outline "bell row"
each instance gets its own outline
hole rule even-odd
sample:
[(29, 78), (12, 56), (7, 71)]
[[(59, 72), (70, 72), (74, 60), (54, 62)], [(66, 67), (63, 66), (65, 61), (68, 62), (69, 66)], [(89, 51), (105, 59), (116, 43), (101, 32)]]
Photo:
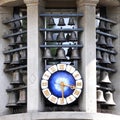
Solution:
[(111, 31), (112, 30), (111, 25), (111, 23), (110, 22), (100, 21), (99, 24), (98, 29), (102, 30), (106, 30)]
[[(47, 21), (47, 25), (50, 26), (55, 26), (56, 25), (61, 26), (65, 26), (66, 24), (65, 23), (65, 19), (62, 17), (59, 18), (58, 24), (56, 24), (56, 22), (53, 17), (49, 17)], [(75, 19), (72, 17), (70, 17), (68, 22), (67, 25), (71, 25), (69, 26), (75, 25)]]
[(114, 54), (110, 54), (106, 52), (102, 52), (99, 50), (97, 50), (96, 53), (96, 58), (98, 63), (102, 63), (107, 64), (116, 63), (116, 59)]
[(21, 61), (27, 60), (27, 50), (25, 49), (23, 50), (21, 50), (18, 52), (19, 51), (8, 54), (5, 54), (5, 59), (4, 64), (12, 64), (10, 65), (20, 64)]
[(113, 93), (109, 91), (105, 92), (105, 94), (102, 90), (98, 89), (100, 90), (97, 90), (97, 102), (102, 104), (105, 105), (111, 106), (115, 106), (116, 104), (113, 97)]
[(107, 38), (103, 35), (97, 35), (97, 39), (96, 44), (104, 47), (113, 48), (114, 47), (112, 38), (111, 37), (107, 37)]
[(55, 54), (55, 55), (56, 56), (52, 56), (51, 51), (49, 48), (44, 49), (44, 53), (43, 58), (48, 59), (54, 58), (55, 57), (56, 59), (63, 60), (67, 59), (68, 56), (70, 60), (71, 59), (80, 59), (80, 57), (78, 49), (74, 48), (73, 50), (71, 47), (67, 50), (67, 54), (65, 54), (65, 50), (62, 48), (60, 48), (56, 49)]
[(26, 89), (20, 89), (19, 92), (11, 91), (13, 92), (8, 92), (9, 97), (8, 98), (8, 105), (7, 103), (6, 107), (12, 107), (22, 104), (26, 104), (27, 102), (27, 93)]
[(15, 36), (14, 38), (10, 38), (10, 41), (9, 46), (13, 46), (25, 44), (28, 42), (25, 40), (24, 39), (22, 36)]
[(19, 70), (16, 70), (12, 72), (12, 81), (9, 83), (13, 85), (16, 84), (14, 85), (19, 84), (17, 85), (23, 84), (27, 84), (27, 73), (24, 73)]
[[(54, 36), (52, 32), (47, 32), (47, 34), (46, 34), (46, 39), (45, 39), (46, 41), (77, 41), (78, 39), (77, 35), (76, 35), (76, 32), (74, 31), (70, 33), (67, 33), (67, 35), (65, 36), (65, 33), (61, 31), (61, 32), (60, 32), (57, 34), (57, 37), (55, 35)], [(56, 37), (56, 38), (55, 38)]]

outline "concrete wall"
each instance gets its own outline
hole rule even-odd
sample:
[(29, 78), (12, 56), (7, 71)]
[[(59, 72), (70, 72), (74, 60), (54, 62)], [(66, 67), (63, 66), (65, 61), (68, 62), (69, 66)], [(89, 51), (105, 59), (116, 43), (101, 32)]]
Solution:
[(0, 7), (0, 115), (7, 114), (9, 111), (10, 110), (5, 107), (8, 101), (8, 96), (6, 92), (6, 90), (9, 86), (9, 83), (11, 79), (11, 76), (9, 74), (5, 74), (3, 70), (5, 66), (4, 63), (4, 58), (5, 60), (3, 52), (5, 48), (8, 48), (8, 45), (9, 41), (7, 40), (2, 39), (2, 35), (6, 32), (8, 31), (8, 27), (2, 24), (2, 20), (6, 18), (7, 17), (11, 17), (12, 15), (12, 8), (6, 7), (8, 8), (4, 7)]

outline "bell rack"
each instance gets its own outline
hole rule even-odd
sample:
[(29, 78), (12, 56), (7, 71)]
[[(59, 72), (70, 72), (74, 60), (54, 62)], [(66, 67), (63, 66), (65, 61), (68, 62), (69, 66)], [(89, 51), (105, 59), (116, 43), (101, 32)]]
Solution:
[(18, 91), (22, 89), (27, 89), (27, 86), (20, 86), (22, 87), (12, 88), (6, 89), (7, 92)]
[(40, 17), (82, 17), (83, 15), (83, 13), (76, 14), (70, 13), (72, 14), (40, 14)]
[(109, 50), (104, 48), (98, 47), (96, 47), (96, 49), (104, 52), (108, 52), (108, 53), (116, 55), (118, 53), (114, 50)]
[(58, 48), (63, 47), (64, 48), (73, 47), (82, 48), (84, 46), (81, 44), (79, 45), (40, 45), (40, 48)]
[(27, 47), (23, 47), (19, 48), (13, 49), (3, 51), (3, 54), (7, 54), (19, 51), (27, 49)]
[(106, 18), (96, 16), (96, 19), (104, 21), (110, 23), (114, 25), (118, 23), (114, 21)]
[(25, 19), (27, 19), (27, 16), (22, 16), (24, 17), (14, 18), (13, 18), (9, 20), (7, 19), (2, 21), (3, 24), (7, 24), (17, 21)]
[(11, 68), (6, 68), (5, 67), (4, 72), (9, 72), (22, 69), (27, 69), (27, 65), (23, 65), (19, 66)]
[(102, 86), (97, 85), (97, 89), (100, 89), (104, 91), (109, 91), (114, 92), (115, 90), (115, 88), (108, 87)]
[(102, 35), (107, 36), (105, 37), (110, 37), (114, 39), (115, 39), (119, 36), (111, 34), (105, 32), (99, 31), (101, 30), (96, 30), (96, 33)]

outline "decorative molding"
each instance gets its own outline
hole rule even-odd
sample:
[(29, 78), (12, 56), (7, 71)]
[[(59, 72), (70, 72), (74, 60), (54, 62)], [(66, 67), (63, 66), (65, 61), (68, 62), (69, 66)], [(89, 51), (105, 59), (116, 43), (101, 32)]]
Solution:
[(27, 6), (38, 5), (39, 3), (39, 6), (44, 6), (45, 5), (43, 0), (23, 0), (24, 2)]
[(23, 4), (23, 0), (0, 0), (0, 6), (14, 6)]
[(76, 1), (77, 3), (78, 8), (80, 6), (86, 5), (90, 6), (93, 5), (91, 6), (96, 6), (99, 1), (100, 0), (78, 0)]

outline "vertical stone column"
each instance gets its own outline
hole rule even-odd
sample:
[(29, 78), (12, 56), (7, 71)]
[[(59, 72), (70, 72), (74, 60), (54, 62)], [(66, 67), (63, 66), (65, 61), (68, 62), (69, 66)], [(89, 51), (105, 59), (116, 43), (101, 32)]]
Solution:
[(112, 81), (112, 84), (115, 89), (115, 92), (113, 93), (114, 99), (115, 103), (116, 101), (116, 106), (112, 108), (112, 113), (119, 114), (120, 114), (119, 110), (120, 112), (120, 5), (116, 6), (107, 7), (107, 17), (112, 20), (116, 21), (117, 23), (116, 25), (112, 26), (112, 33), (118, 36), (118, 38), (114, 40), (113, 41), (113, 42), (115, 49), (117, 52), (118, 53), (115, 57), (117, 62), (114, 64), (114, 66), (117, 71), (117, 72), (113, 74), (110, 76), (110, 80)]
[(40, 87), (40, 80), (43, 73), (42, 52), (41, 54), (40, 44), (42, 40), (41, 37), (39, 30), (40, 25), (41, 21), (40, 22), (39, 15), (40, 11), (44, 6), (42, 0), (24, 0), (25, 4), (26, 2), (27, 10), (27, 50), (28, 54), (27, 59), (28, 59), (27, 64), (27, 76), (28, 74), (27, 81), (27, 110), (28, 112), (39, 111), (43, 111), (43, 104), (41, 96)]
[(96, 112), (96, 32), (95, 23), (96, 13), (95, 15), (96, 9), (96, 5), (98, 1), (99, 0), (77, 0), (77, 12), (80, 13), (82, 12), (84, 15), (80, 20), (80, 21), (79, 25), (83, 27), (84, 29), (84, 30), (81, 36), (80, 41), (82, 41), (83, 45), (81, 59), (82, 57), (81, 62), (82, 60), (80, 67), (81, 72), (83, 77), (84, 86), (83, 91), (83, 93), (80, 100), (80, 106), (79, 104), (80, 110), (87, 112)]
[(6, 40), (2, 38), (3, 34), (8, 32), (9, 30), (9, 29), (8, 25), (1, 24), (3, 23), (1, 22), (7, 18), (9, 19), (12, 18), (13, 8), (9, 7), (0, 7), (0, 115), (8, 114), (10, 112), (5, 106), (7, 105), (8, 101), (8, 95), (6, 91), (6, 89), (11, 85), (9, 84), (12, 78), (11, 77), (9, 74), (5, 74), (4, 69), (5, 65), (4, 64), (5, 57), (3, 53), (4, 50), (8, 48), (9, 40)]

